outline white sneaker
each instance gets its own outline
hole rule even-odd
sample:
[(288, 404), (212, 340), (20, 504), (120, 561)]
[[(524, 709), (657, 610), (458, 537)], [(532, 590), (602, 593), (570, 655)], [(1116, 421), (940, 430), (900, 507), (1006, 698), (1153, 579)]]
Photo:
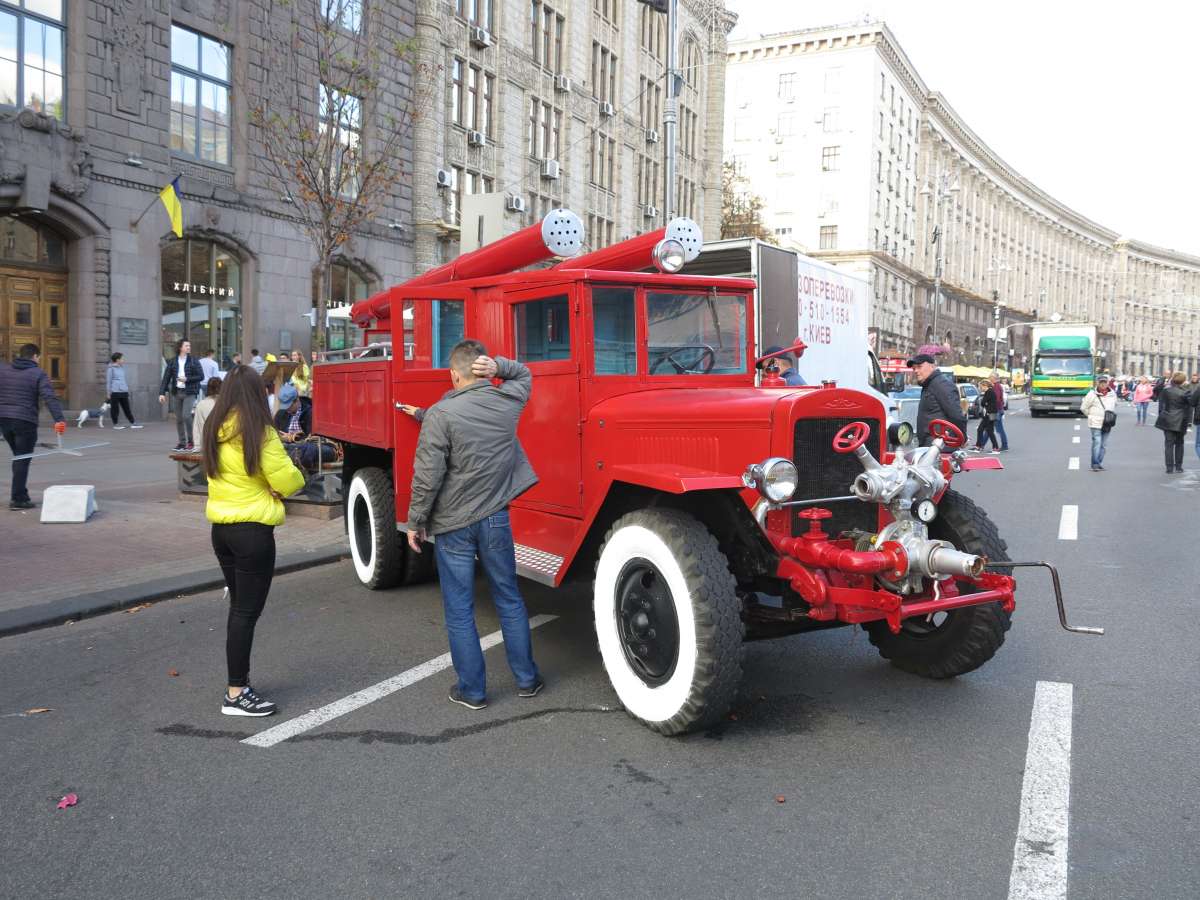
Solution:
[(120, 425), (117, 425), (113, 426), (114, 431), (115, 430), (123, 430), (127, 427), (125, 426)]
[(132, 429), (142, 429), (144, 426), (140, 424), (133, 424), (129, 427)]

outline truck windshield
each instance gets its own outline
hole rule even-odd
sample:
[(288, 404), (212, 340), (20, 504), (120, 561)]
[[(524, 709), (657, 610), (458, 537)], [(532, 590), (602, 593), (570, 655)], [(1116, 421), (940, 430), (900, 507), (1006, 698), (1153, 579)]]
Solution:
[(1075, 376), (1090, 376), (1093, 371), (1093, 363), (1091, 357), (1068, 357), (1038, 356), (1035, 365), (1034, 374), (1048, 376), (1058, 375)]
[(740, 374), (747, 372), (746, 351), (746, 297), (739, 295), (646, 292), (648, 335), (648, 370), (650, 375), (717, 375)]

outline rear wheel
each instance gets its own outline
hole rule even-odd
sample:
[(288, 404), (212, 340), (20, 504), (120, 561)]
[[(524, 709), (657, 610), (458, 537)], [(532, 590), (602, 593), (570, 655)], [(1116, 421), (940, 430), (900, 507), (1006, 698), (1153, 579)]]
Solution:
[(696, 519), (680, 511), (657, 509), (629, 513), (618, 520), (607, 535), (597, 565), (594, 592), (595, 623), (601, 657), (612, 686), (629, 714), (662, 734), (677, 734), (715, 723), (725, 715), (735, 696), (740, 679), (744, 631), (735, 581), (714, 536)]
[[(902, 622), (900, 633), (894, 635), (883, 621), (869, 623), (866, 627), (869, 637), (882, 656), (904, 671), (930, 678), (949, 678), (972, 671), (990, 660), (1003, 643), (1011, 623), (1009, 614), (996, 602), (978, 606), (966, 607), (931, 616), (907, 619)], [(1007, 546), (986, 513), (969, 498), (951, 490), (946, 492), (938, 506), (938, 517), (930, 527), (931, 537), (949, 541), (959, 550), (987, 557), (991, 561), (1008, 560)], [(957, 582), (959, 592), (968, 593), (977, 590), (969, 582)], [(997, 570), (1009, 575), (1011, 570)]]
[(360, 582), (371, 590), (380, 590), (395, 585), (402, 577), (407, 550), (401, 543), (401, 537), (396, 527), (392, 481), (380, 468), (364, 467), (355, 471), (346, 498), (346, 523), (353, 564)]

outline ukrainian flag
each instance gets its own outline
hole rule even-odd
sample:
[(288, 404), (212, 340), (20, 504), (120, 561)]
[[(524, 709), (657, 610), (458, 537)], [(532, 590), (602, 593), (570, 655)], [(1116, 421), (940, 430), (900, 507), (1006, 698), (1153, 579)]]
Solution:
[(172, 231), (179, 238), (183, 238), (183, 228), (182, 205), (177, 191), (180, 176), (177, 176), (173, 181), (161, 190), (159, 196), (171, 220)]

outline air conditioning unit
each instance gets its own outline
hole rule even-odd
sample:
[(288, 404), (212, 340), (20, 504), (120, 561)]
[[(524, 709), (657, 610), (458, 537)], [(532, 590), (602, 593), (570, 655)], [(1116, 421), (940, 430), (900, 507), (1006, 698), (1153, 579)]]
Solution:
[(615, 109), (612, 103), (607, 101), (602, 101), (599, 105), (600, 112), (602, 116), (612, 118), (615, 114)]
[(549, 180), (559, 179), (560, 175), (560, 164), (557, 160), (549, 159), (543, 159), (541, 169), (541, 178)]
[(486, 146), (486, 136), (481, 132), (472, 130), (467, 132), (467, 142), (469, 146), (478, 147)]
[(492, 37), (486, 29), (481, 27), (474, 26), (470, 28), (470, 42), (475, 46), (481, 48), (487, 48), (491, 46), (493, 42)]
[(526, 202), (523, 196), (517, 195), (509, 195), (506, 199), (506, 210), (513, 212), (524, 212), (526, 209)]
[(554, 81), (554, 86), (556, 91), (564, 93), (569, 93), (572, 89), (572, 83), (570, 78), (565, 75), (556, 75)]
[(660, 139), (659, 132), (654, 129), (646, 129), (645, 135), (647, 143), (650, 143), (654, 144), (659, 143)]
[(659, 210), (656, 206), (650, 205), (645, 205), (642, 207), (644, 218), (657, 218), (659, 215)]
[(438, 188), (446, 188), (452, 186), (453, 175), (449, 170), (443, 169), (438, 169), (436, 173), (436, 183)]

